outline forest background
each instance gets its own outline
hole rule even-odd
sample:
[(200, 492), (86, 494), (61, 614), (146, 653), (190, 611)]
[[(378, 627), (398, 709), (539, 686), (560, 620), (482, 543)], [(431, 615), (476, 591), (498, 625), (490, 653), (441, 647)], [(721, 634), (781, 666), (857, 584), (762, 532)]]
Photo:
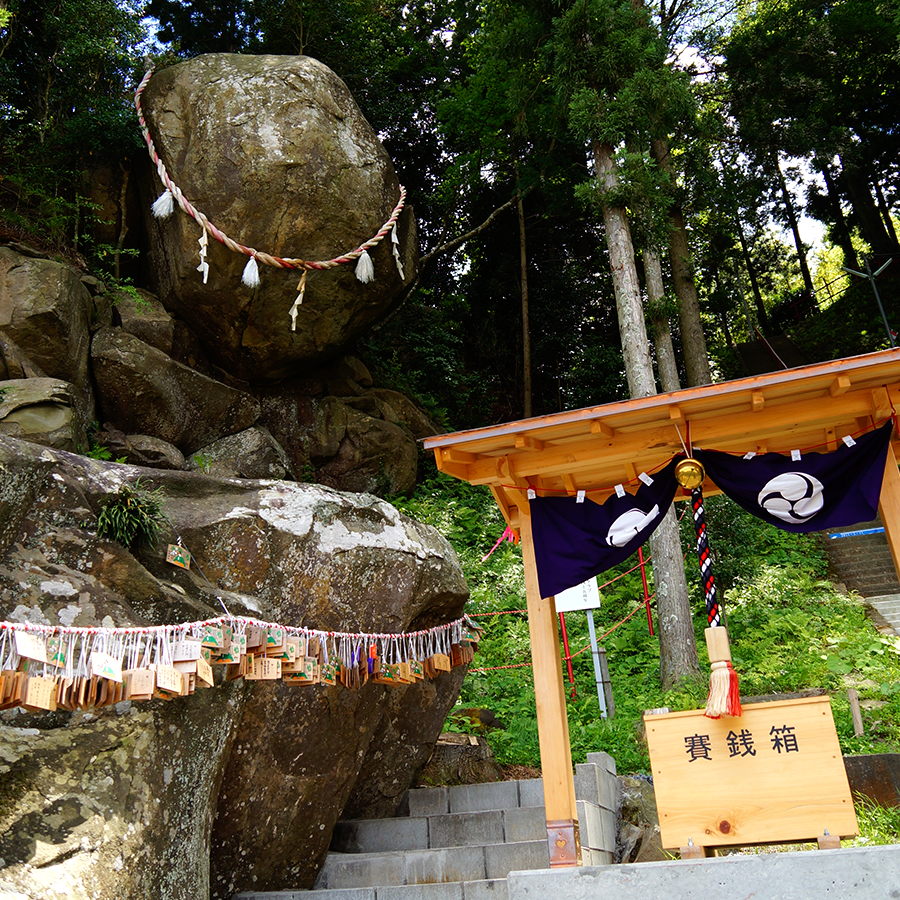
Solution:
[[(421, 272), (400, 309), (353, 348), (383, 384), (408, 393), (445, 429), (463, 429), (743, 376), (739, 345), (787, 333), (810, 363), (890, 346), (870, 284), (842, 270), (877, 269), (900, 254), (895, 211), (900, 197), (900, 0), (737, 0), (427, 0), (0, 0), (0, 230), (56, 251), (123, 285), (139, 276), (122, 222), (110, 223), (119, 239), (98, 243), (88, 185), (101, 166), (126, 175), (144, 153), (130, 97), (149, 56), (159, 67), (205, 52), (308, 54), (341, 76), (384, 143), (415, 208), (422, 254)], [(867, 625), (860, 600), (841, 594), (827, 581), (824, 555), (815, 538), (785, 534), (748, 517), (723, 498), (709, 503), (710, 536), (745, 695), (823, 687), (831, 691), (844, 752), (897, 750), (900, 731), (898, 644)], [(574, 757), (602, 747), (615, 755), (622, 771), (647, 771), (637, 723), (643, 708), (694, 708), (704, 701), (696, 649), (669, 662), (639, 613), (606, 638), (618, 712), (612, 720), (598, 718), (589, 654), (575, 657), (576, 690), (569, 702)], [(508, 612), (525, 606), (519, 554), (509, 543), (481, 561), (505, 526), (488, 493), (440, 476), (424, 456), (416, 495), (392, 500), (450, 536), (467, 570), (474, 613)], [(525, 617), (516, 613), (490, 618), (476, 671), (466, 679), (461, 705), (491, 708), (507, 727), (490, 735), (502, 762), (534, 764), (538, 758)], [(606, 585), (597, 626), (604, 632), (636, 608), (642, 594), (639, 572)], [(691, 645), (702, 624), (702, 601), (690, 557), (691, 534), (671, 521), (677, 557), (687, 554), (687, 632), (674, 643)], [(888, 321), (900, 321), (897, 262), (877, 279)], [(870, 703), (865, 736), (853, 735), (846, 686)], [(813, 251), (802, 240), (802, 222), (820, 222), (822, 239)], [(587, 643), (583, 615), (569, 624), (573, 651)]]

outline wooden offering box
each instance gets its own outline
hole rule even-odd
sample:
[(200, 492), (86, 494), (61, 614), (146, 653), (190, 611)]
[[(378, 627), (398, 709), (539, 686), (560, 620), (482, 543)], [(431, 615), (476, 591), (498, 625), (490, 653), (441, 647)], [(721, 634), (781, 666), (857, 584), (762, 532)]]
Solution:
[(825, 833), (843, 837), (856, 835), (858, 827), (828, 696), (745, 705), (740, 718), (707, 719), (700, 710), (644, 717), (649, 747), (663, 847), (675, 849), (692, 844), (701, 848), (814, 840)]

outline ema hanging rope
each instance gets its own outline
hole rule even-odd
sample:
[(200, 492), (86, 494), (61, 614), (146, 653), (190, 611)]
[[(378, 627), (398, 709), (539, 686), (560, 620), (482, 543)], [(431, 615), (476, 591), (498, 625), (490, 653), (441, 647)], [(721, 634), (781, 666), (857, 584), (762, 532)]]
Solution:
[(406, 191), (401, 184), (399, 200), (389, 218), (374, 236), (353, 250), (328, 260), (310, 261), (297, 258), (284, 258), (248, 247), (234, 240), (219, 229), (200, 211), (193, 206), (169, 175), (154, 145), (141, 105), (141, 96), (155, 70), (151, 67), (146, 72), (135, 93), (135, 104), (139, 125), (150, 155), (165, 189), (151, 207), (154, 217), (165, 219), (171, 215), (176, 205), (197, 222), (202, 228), (200, 242), (200, 263), (197, 268), (206, 285), (209, 273), (209, 264), (207, 260), (207, 242), (210, 235), (234, 252), (250, 257), (243, 273), (242, 282), (251, 289), (260, 286), (258, 263), (284, 269), (303, 269), (303, 275), (298, 289), (299, 293), (290, 311), (291, 330), (295, 332), (298, 309), (304, 297), (306, 270), (324, 270), (357, 261), (356, 276), (361, 283), (372, 283), (375, 279), (374, 265), (367, 251), (378, 245), (387, 234), (391, 233), (392, 251), (401, 280), (405, 278), (399, 250), (399, 237), (396, 226), (398, 218), (405, 205)]

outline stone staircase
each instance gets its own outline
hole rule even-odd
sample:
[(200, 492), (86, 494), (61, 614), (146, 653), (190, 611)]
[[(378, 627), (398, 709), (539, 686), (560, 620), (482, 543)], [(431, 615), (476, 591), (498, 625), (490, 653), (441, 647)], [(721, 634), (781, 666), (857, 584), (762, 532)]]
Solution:
[(865, 598), (869, 613), (879, 630), (900, 633), (900, 585), (887, 541), (884, 533), (858, 535), (832, 539), (831, 534), (862, 531), (884, 527), (879, 518), (871, 522), (858, 524), (850, 528), (830, 529), (822, 535), (833, 579), (845, 584), (848, 589), (856, 591)]
[(844, 583), (848, 589), (856, 591), (864, 597), (876, 597), (900, 593), (900, 587), (888, 544), (884, 533), (862, 535), (833, 539), (829, 535), (880, 528), (884, 526), (879, 518), (871, 522), (858, 524), (848, 528), (832, 529), (823, 532), (826, 552), (836, 580)]
[[(330, 851), (313, 889), (239, 893), (233, 900), (507, 900), (507, 875), (513, 871), (549, 869), (549, 854), (541, 778), (463, 786), (414, 789), (408, 793), (408, 815), (388, 819), (340, 821), (335, 828)], [(612, 863), (616, 846), (618, 787), (614, 760), (605, 753), (589, 754), (587, 764), (576, 766), (576, 796), (584, 866)]]

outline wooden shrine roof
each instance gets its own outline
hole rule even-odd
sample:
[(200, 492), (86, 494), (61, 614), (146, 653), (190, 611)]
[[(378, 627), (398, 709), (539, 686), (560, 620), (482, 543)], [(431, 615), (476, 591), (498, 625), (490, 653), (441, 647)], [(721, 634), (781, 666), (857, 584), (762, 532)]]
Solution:
[[(621, 482), (635, 489), (641, 471), (653, 472), (682, 450), (682, 438), (696, 447), (734, 452), (835, 449), (842, 436), (858, 433), (891, 416), (894, 408), (900, 409), (900, 348), (773, 373), (427, 438), (424, 447), (433, 450), (439, 470), (471, 483), (489, 485), (507, 520), (515, 527), (518, 520), (517, 502), (523, 501), (527, 488), (560, 495), (583, 489), (596, 501), (603, 501)], [(708, 478), (703, 490), (710, 494), (718, 491)]]

